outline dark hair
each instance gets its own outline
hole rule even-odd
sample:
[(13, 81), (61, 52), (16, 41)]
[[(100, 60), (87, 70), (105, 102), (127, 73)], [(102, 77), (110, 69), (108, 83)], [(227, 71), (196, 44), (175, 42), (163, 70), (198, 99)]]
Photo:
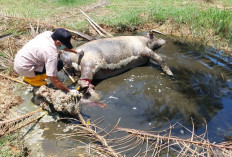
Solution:
[(70, 32), (67, 30), (63, 28), (58, 28), (51, 36), (53, 40), (58, 40), (67, 47), (67, 48), (72, 49), (73, 47), (70, 41), (72, 36)]

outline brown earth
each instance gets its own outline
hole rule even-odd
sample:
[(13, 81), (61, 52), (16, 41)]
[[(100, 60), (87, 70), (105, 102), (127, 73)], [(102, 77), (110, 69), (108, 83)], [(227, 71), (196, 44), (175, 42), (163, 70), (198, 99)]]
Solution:
[[(10, 80), (7, 79), (0, 76), (0, 85), (1, 89), (0, 96), (0, 122), (5, 120), (9, 119), (8, 115), (9, 116), (13, 117), (15, 115), (10, 113), (12, 108), (20, 104), (24, 101), (20, 96), (15, 95), (15, 89), (16, 91), (15, 84), (15, 83)], [(16, 139), (17, 137), (18, 136), (14, 136), (13, 141), (14, 142), (8, 141), (5, 144), (4, 141), (6, 140), (0, 138), (1, 143), (0, 148), (3, 151), (0, 151), (0, 156), (4, 154), (4, 150), (8, 150), (8, 155), (16, 156), (21, 155), (27, 156), (28, 152), (27, 147), (26, 148), (21, 140), (20, 142)], [(1, 125), (0, 127), (0, 133), (1, 131)]]
[(15, 106), (21, 104), (23, 101), (21, 97), (14, 94), (15, 92), (15, 83), (9, 80), (2, 77), (0, 77), (0, 84), (1, 88), (0, 99), (0, 121), (2, 121), (6, 120), (7, 115), (10, 114), (10, 109)]

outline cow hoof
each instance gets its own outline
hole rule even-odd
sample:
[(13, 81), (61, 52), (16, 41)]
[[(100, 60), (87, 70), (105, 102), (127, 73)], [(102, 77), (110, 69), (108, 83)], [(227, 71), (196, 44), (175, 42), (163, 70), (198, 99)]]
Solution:
[(100, 100), (100, 96), (99, 95), (95, 90), (90, 88), (88, 91), (90, 95), (90, 97), (88, 99), (92, 101), (99, 101)]
[(173, 76), (173, 73), (169, 70), (167, 70), (166, 73), (167, 75), (172, 76)]

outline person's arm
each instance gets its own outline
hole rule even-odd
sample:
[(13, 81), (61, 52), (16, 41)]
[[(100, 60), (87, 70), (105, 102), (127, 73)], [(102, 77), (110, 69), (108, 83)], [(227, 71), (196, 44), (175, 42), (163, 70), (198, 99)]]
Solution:
[(70, 49), (66, 48), (63, 50), (70, 52), (72, 52), (78, 54), (78, 52), (74, 49)]
[(80, 50), (79, 52), (74, 49), (70, 49), (66, 48), (64, 50), (66, 51), (75, 53), (80, 55), (84, 55), (84, 54), (83, 50)]
[(67, 92), (71, 92), (70, 91), (58, 78), (59, 77), (53, 77), (49, 76), (49, 80), (50, 79), (52, 84), (57, 88)]

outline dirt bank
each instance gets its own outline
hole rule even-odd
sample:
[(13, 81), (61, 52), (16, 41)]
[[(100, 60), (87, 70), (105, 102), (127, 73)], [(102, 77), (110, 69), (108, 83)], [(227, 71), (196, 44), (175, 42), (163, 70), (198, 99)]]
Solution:
[(5, 78), (1, 77), (0, 78), (0, 84), (1, 88), (0, 99), (1, 100), (0, 105), (0, 118), (2, 121), (7, 119), (6, 118), (11, 112), (10, 110), (15, 106), (16, 106), (22, 103), (23, 101), (21, 97), (16, 95), (15, 94), (15, 86), (14, 82), (11, 81)]
[[(1, 77), (0, 78), (0, 84), (1, 88), (0, 99), (0, 122), (8, 119), (15, 118), (16, 118), (16, 116), (13, 110), (14, 107), (22, 103), (23, 103), (23, 99), (19, 96), (15, 94), (16, 92), (15, 83), (5, 78)], [(28, 152), (27, 148), (22, 141), (18, 140), (17, 135), (18, 134), (10, 134), (3, 136), (5, 137), (1, 137), (5, 133), (1, 130), (0, 131), (0, 156), (27, 156)]]

